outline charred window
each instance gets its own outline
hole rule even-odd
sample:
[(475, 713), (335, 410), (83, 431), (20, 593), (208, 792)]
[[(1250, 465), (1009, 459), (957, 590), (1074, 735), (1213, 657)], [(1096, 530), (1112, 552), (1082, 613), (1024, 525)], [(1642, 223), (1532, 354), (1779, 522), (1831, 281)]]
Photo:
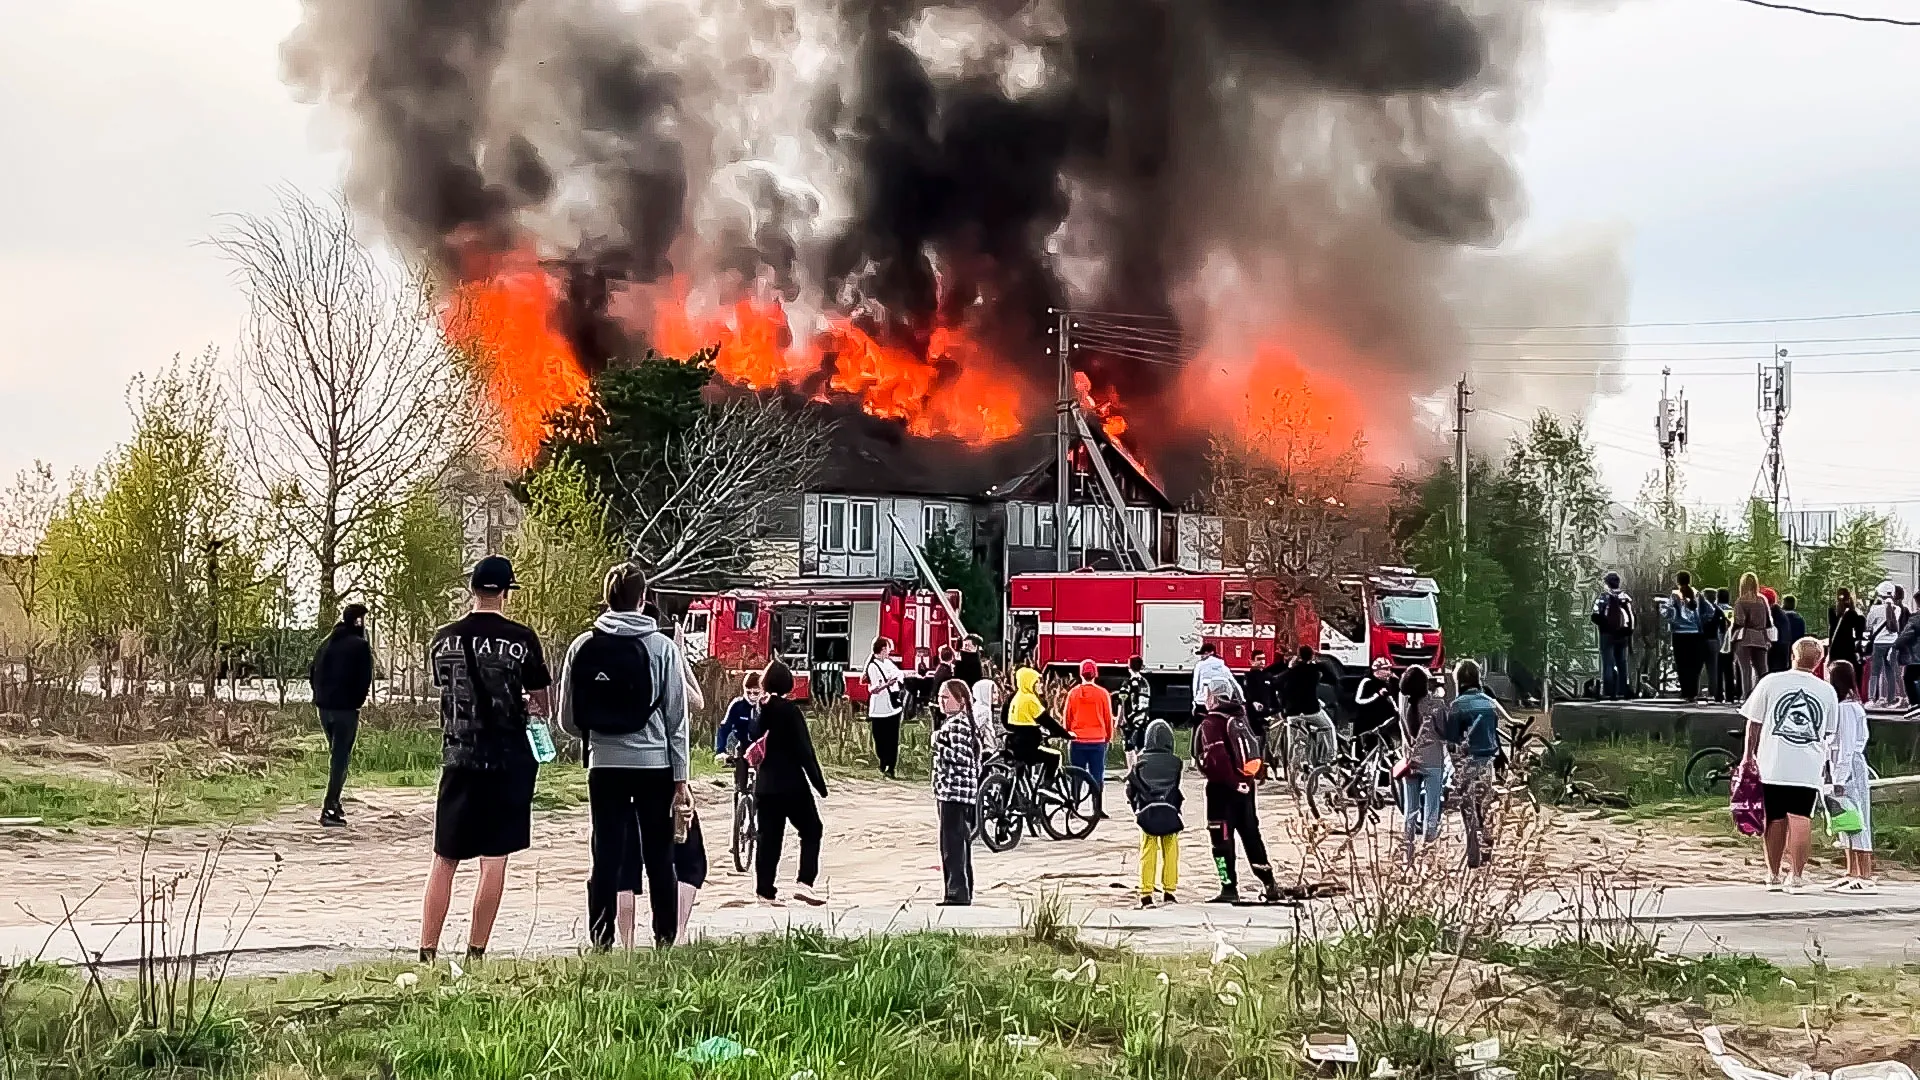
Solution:
[(1253, 623), (1253, 595), (1249, 593), (1226, 593), (1223, 599), (1222, 621), (1226, 623)]
[(849, 605), (821, 605), (813, 608), (813, 637), (811, 658), (813, 665), (836, 664), (844, 666), (850, 662), (851, 650), (851, 610)]

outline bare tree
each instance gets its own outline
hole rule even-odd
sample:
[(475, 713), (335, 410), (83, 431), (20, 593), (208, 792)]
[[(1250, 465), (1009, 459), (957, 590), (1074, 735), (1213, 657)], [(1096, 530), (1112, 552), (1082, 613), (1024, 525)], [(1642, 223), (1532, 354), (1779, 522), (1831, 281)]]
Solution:
[(1218, 545), (1223, 565), (1245, 566), (1256, 582), (1256, 592), (1266, 609), (1284, 616), (1302, 602), (1311, 603), (1322, 617), (1330, 617), (1352, 604), (1339, 587), (1341, 577), (1367, 569), (1382, 555), (1368, 545), (1381, 532), (1378, 512), (1355, 504), (1354, 492), (1363, 467), (1363, 440), (1357, 435), (1345, 440), (1327, 430), (1313, 406), (1310, 391), (1278, 391), (1264, 409), (1252, 410), (1259, 422), (1232, 436), (1216, 438), (1209, 447), (1209, 507), (1224, 520)]
[(768, 514), (783, 505), (793, 505), (817, 477), (825, 461), (831, 428), (810, 412), (756, 399), (738, 399), (710, 406), (682, 432), (669, 438), (662, 452), (631, 453), (612, 457), (613, 539), (660, 584), (706, 581), (745, 573), (751, 565), (757, 541), (767, 531)]
[(14, 482), (0, 493), (0, 587), (11, 593), (11, 603), (19, 616), (19, 640), (13, 643), (5, 614), (7, 604), (0, 604), (0, 669), (10, 673), (15, 663), (20, 664), (21, 693), (15, 701), (5, 692), (11, 680), (0, 681), (0, 707), (24, 711), (24, 703), (32, 697), (38, 674), (38, 663), (43, 645), (40, 602), (43, 581), (40, 568), (41, 548), (49, 526), (66, 501), (66, 492), (48, 464), (36, 461), (30, 469), (19, 471)]
[(239, 351), (236, 436), (244, 469), (280, 527), (297, 537), (317, 576), (317, 607), (322, 626), (334, 619), (343, 594), (370, 573), (376, 526), (391, 502), (435, 478), (475, 440), (476, 393), (468, 373), (441, 338), (425, 280), (375, 254), (354, 237), (350, 215), (343, 203), (320, 204), (289, 194), (274, 217), (240, 217), (213, 242), (234, 263), (249, 300), (249, 318)]

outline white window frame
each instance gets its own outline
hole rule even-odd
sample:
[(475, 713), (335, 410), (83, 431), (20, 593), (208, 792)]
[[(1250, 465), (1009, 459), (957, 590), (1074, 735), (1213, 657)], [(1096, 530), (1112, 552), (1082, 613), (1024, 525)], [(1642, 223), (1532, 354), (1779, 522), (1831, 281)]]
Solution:
[(923, 542), (929, 539), (937, 532), (949, 531), (952, 527), (952, 508), (944, 503), (929, 503), (922, 507), (922, 536)]
[(1055, 545), (1055, 505), (1050, 503), (1035, 505), (1035, 547), (1043, 549), (1052, 549)]
[(821, 498), (819, 505), (819, 547), (823, 554), (847, 554), (851, 515), (849, 509), (849, 500), (842, 498)]
[(847, 554), (869, 557), (877, 554), (878, 538), (878, 503), (871, 500), (849, 500), (847, 543)]
[[(1149, 508), (1135, 507), (1126, 507), (1125, 512), (1127, 525), (1133, 536), (1137, 537), (1151, 551), (1157, 538), (1152, 526), (1152, 512)], [(1121, 543), (1126, 544), (1123, 537)]]

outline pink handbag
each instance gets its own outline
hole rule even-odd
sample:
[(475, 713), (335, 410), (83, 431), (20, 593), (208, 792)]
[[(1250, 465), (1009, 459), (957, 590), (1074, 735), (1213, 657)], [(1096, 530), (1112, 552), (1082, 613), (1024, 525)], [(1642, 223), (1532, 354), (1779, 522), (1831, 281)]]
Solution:
[(1735, 825), (1743, 835), (1754, 836), (1761, 835), (1765, 830), (1765, 813), (1761, 782), (1755, 766), (1737, 766), (1738, 771), (1730, 795), (1730, 806)]

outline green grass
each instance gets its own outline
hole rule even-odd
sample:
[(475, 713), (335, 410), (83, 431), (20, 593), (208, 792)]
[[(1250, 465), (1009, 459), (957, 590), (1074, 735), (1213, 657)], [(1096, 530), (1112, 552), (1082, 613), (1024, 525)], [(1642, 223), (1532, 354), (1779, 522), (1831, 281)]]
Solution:
[[(799, 931), (788, 935), (605, 956), (478, 964), (456, 980), (445, 965), (427, 971), (393, 963), (229, 984), (210, 1009), (203, 992), (196, 1013), (155, 1001), (151, 1022), (135, 1022), (137, 984), (111, 982), (107, 1007), (77, 974), (34, 967), (0, 974), (0, 1075), (12, 1080), (176, 1078), (215, 1080), (472, 1080), (676, 1078), (929, 1078), (1197, 1080), (1216, 1077), (1276, 1080), (1314, 1075), (1298, 1058), (1300, 1039), (1309, 1031), (1351, 1031), (1369, 1062), (1384, 1054), (1416, 1076), (1451, 1076), (1451, 1048), (1470, 1037), (1460, 1017), (1435, 1019), (1419, 1005), (1349, 1017), (1327, 1013), (1326, 994), (1298, 993), (1294, 953), (1284, 948), (1215, 967), (1203, 957), (1158, 957), (1083, 948), (1069, 934), (990, 939), (931, 934), (841, 940)], [(1668, 961), (1650, 952), (1563, 945), (1504, 951), (1500, 962), (1548, 983), (1567, 1009), (1501, 1032), (1512, 1063), (1529, 1080), (1582, 1075), (1579, 1064), (1641, 1040), (1633, 1027), (1590, 1028), (1592, 1015), (1615, 1017), (1664, 1001), (1711, 1000), (1755, 1023), (1796, 1027), (1800, 1009), (1864, 991), (1897, 1014), (1912, 1005), (1917, 980), (1902, 972), (1808, 977), (1749, 960)], [(1689, 1065), (1665, 1043), (1642, 1048), (1659, 1066), (1642, 1075), (1686, 1075)], [(729, 1061), (694, 1065), (685, 1055), (703, 1044), (754, 1051)], [(1360, 978), (1367, 949), (1342, 952), (1326, 978)]]
[[(327, 781), (328, 757), (324, 737), (315, 732), (278, 741), (265, 758), (235, 759), (201, 743), (180, 743), (166, 762), (117, 779), (76, 775), (0, 760), (0, 817), (40, 817), (50, 826), (173, 825), (257, 820), (289, 806), (318, 805)], [(437, 729), (418, 726), (362, 727), (356, 740), (348, 788), (430, 788), (437, 784), (441, 759), (441, 736)], [(540, 809), (559, 809), (582, 804), (586, 796), (584, 773), (575, 765), (560, 762), (541, 770), (534, 804)]]
[[(1643, 738), (1621, 738), (1560, 745), (1560, 752), (1570, 753), (1575, 763), (1574, 778), (1592, 783), (1600, 791), (1625, 793), (1629, 806), (1618, 814), (1625, 821), (1668, 823), (1680, 828), (1736, 837), (1724, 796), (1689, 796), (1684, 789), (1684, 770), (1693, 746)], [(1920, 804), (1884, 796), (1873, 803), (1873, 823), (1876, 852), (1881, 860), (1911, 866), (1920, 865)], [(1908, 775), (1920, 769), (1920, 765), (1869, 745), (1869, 761), (1881, 776)], [(1544, 780), (1535, 786), (1544, 793), (1553, 783)]]

